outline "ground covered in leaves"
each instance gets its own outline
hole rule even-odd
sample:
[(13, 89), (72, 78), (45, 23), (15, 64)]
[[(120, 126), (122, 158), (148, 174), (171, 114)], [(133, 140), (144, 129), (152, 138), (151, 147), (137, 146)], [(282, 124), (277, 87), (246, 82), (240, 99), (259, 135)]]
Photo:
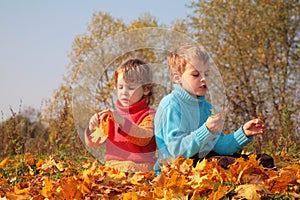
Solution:
[(216, 160), (210, 161), (204, 160), (195, 167), (192, 166), (192, 160), (179, 157), (171, 162), (167, 166), (163, 167), (161, 175), (156, 177), (153, 172), (145, 173), (125, 173), (105, 166), (93, 159), (86, 159), (79, 161), (60, 159), (54, 156), (50, 156), (43, 159), (37, 158), (30, 153), (12, 158), (7, 158), (0, 161), (0, 199), (30, 199), (34, 200), (45, 199), (158, 199), (300, 199), (300, 165), (299, 158), (294, 158), (284, 155), (275, 160), (280, 166), (277, 165), (276, 169), (265, 169), (259, 165), (255, 155), (250, 156), (250, 160), (239, 159), (228, 169), (224, 169), (219, 167)]

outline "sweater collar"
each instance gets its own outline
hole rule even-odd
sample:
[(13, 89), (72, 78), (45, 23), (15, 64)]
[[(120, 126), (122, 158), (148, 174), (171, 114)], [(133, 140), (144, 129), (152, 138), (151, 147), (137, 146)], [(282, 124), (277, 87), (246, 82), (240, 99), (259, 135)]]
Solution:
[(194, 104), (197, 103), (197, 104), (205, 101), (205, 96), (199, 96), (196, 98), (195, 98), (191, 95), (184, 89), (179, 85), (178, 84), (174, 84), (174, 94), (178, 97), (183, 101), (186, 103), (190, 104)]
[(116, 104), (119, 111), (123, 113), (132, 114), (134, 114), (138, 112), (147, 108), (148, 108), (148, 106), (146, 102), (147, 102), (147, 97), (142, 98), (141, 100), (134, 104), (130, 106), (122, 106), (122, 105), (119, 101), (118, 99), (116, 103)]

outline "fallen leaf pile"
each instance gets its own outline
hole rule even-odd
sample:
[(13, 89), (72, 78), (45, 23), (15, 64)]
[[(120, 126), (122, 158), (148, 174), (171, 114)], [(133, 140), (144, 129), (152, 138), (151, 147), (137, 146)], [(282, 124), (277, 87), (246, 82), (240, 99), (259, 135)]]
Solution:
[(144, 173), (127, 173), (102, 165), (95, 160), (86, 160), (81, 163), (60, 160), (53, 156), (43, 159), (35, 159), (33, 155), (27, 153), (14, 159), (6, 158), (0, 162), (0, 199), (31, 199), (33, 200), (52, 199), (151, 199), (220, 199), (225, 197), (228, 199), (267, 199), (276, 196), (283, 196), (287, 199), (296, 199), (300, 198), (300, 165), (298, 161), (281, 168), (275, 169), (265, 169), (259, 165), (255, 155), (250, 156), (249, 160), (239, 159), (228, 169), (224, 169), (219, 166), (216, 160), (209, 161), (205, 160), (200, 162), (194, 168), (192, 160), (179, 157), (163, 167), (161, 175), (155, 177), (154, 172)]

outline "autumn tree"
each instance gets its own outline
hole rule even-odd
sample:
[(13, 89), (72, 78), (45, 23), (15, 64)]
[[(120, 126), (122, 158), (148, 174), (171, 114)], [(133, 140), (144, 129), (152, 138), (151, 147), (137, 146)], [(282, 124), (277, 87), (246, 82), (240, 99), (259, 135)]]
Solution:
[(33, 108), (28, 107), (16, 112), (11, 109), (11, 117), (0, 123), (0, 158), (3, 158), (7, 156), (22, 154), (26, 152), (45, 153), (45, 148), (44, 144), (48, 136), (48, 132), (39, 119), (39, 112)]
[(41, 116), (41, 121), (47, 128), (48, 136), (46, 144), (48, 147), (48, 153), (54, 153), (63, 150), (68, 150), (73, 154), (71, 155), (76, 155), (78, 151), (83, 148), (80, 141), (77, 136), (75, 127), (74, 123), (72, 103), (72, 91), (70, 86), (66, 84), (67, 85), (61, 85), (58, 89), (54, 90), (53, 99), (49, 99), (45, 102), (45, 106), (43, 112)]
[(236, 129), (243, 123), (262, 114), (262, 117), (267, 126), (267, 134), (258, 140), (255, 147), (259, 152), (261, 149), (261, 144), (267, 144), (277, 150), (284, 150), (288, 151), (291, 146), (293, 150), (297, 150), (295, 144), (289, 141), (299, 141), (299, 110), (300, 106), (299, 83), (300, 76), (299, 57), (300, 53), (299, 49), (300, 23), (300, 2), (296, 0), (276, 1), (269, 0), (257, 1), (228, 1), (219, 0), (215, 1), (199, 1), (191, 3), (188, 7), (192, 10), (192, 14), (188, 18), (190, 29), (190, 34), (212, 54), (221, 72), (226, 90), (226, 94), (228, 101), (228, 109), (226, 110), (227, 124), (226, 129), (231, 130)]

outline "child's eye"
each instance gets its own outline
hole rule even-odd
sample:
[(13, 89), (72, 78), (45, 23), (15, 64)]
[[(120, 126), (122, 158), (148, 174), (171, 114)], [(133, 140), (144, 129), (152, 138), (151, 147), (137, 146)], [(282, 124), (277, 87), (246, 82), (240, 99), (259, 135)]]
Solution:
[(198, 74), (192, 74), (193, 77), (198, 77), (200, 75)]
[(205, 75), (205, 77), (209, 77), (209, 74), (207, 73), (203, 75)]
[(123, 89), (123, 86), (122, 85), (118, 85), (118, 89)]
[(129, 90), (135, 90), (135, 87), (129, 87)]

